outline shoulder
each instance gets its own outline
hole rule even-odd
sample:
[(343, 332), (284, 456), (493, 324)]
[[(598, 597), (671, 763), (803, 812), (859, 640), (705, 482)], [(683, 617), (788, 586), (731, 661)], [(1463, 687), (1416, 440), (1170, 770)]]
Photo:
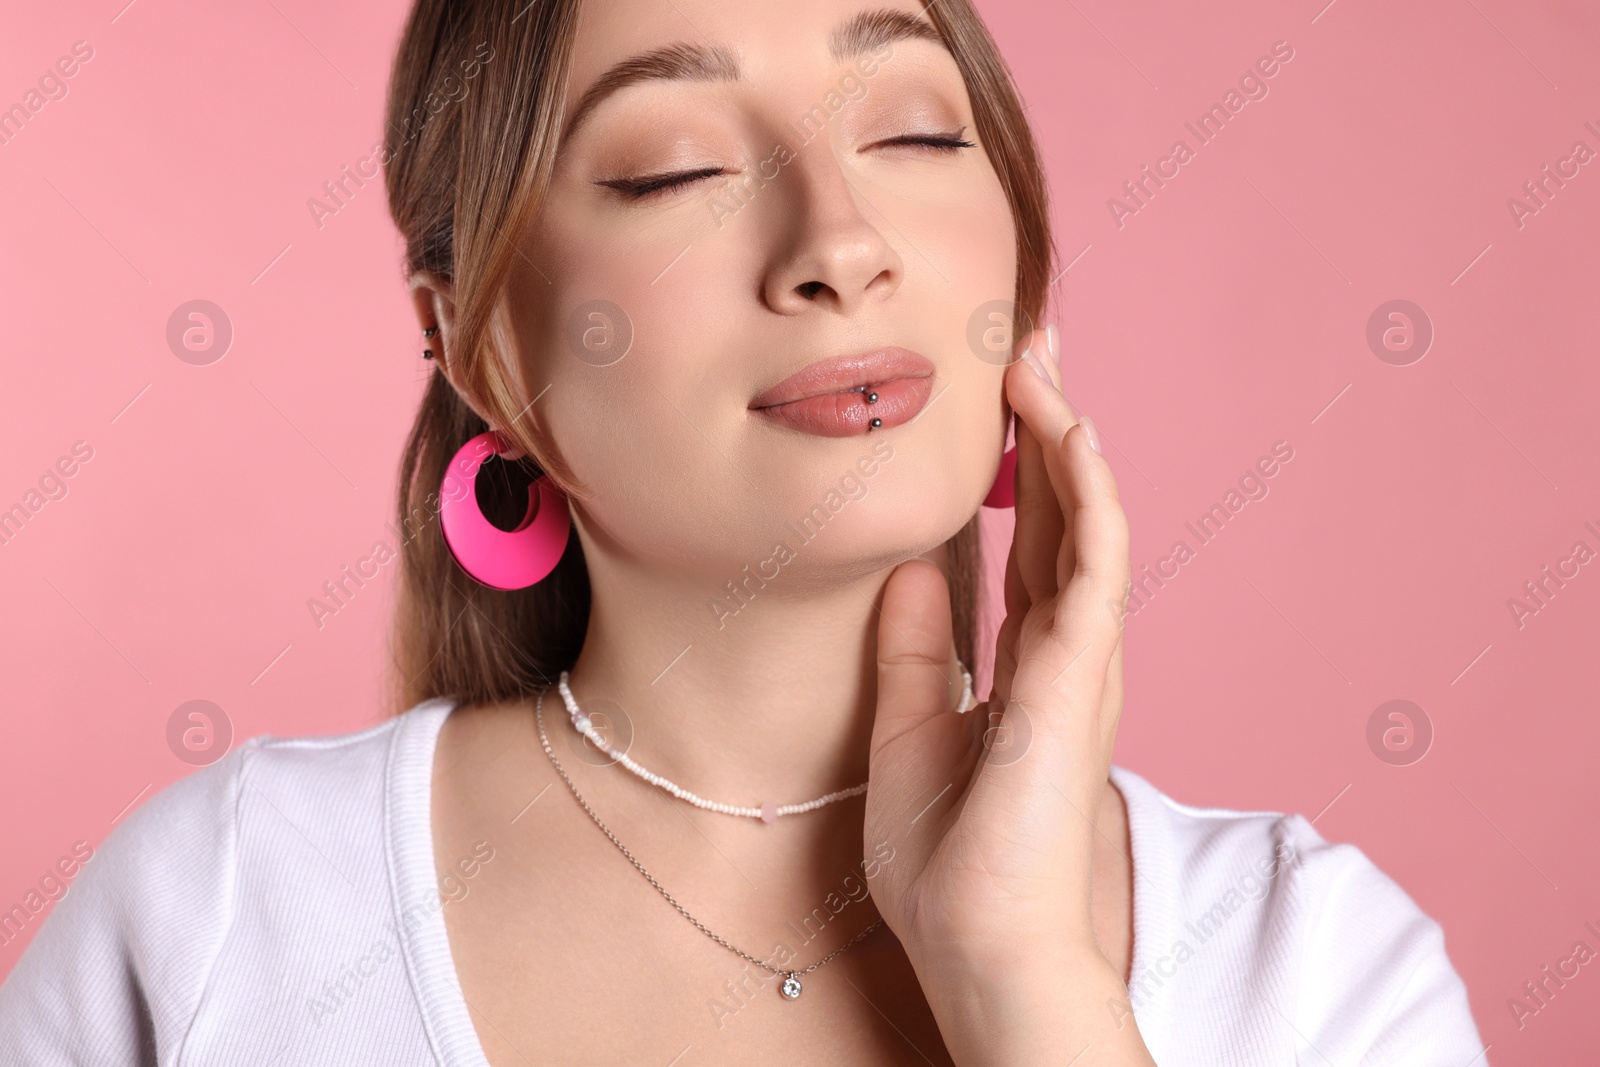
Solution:
[[(1113, 768), (1113, 780), (1126, 799), (1135, 858), (1136, 938), (1147, 932), (1154, 943), (1135, 955), (1135, 967), (1148, 966), (1159, 980), (1158, 952), (1181, 944), (1193, 961), (1191, 986), (1219, 983), (1250, 989), (1269, 1004), (1261, 1022), (1283, 1031), (1297, 1053), (1313, 1049), (1337, 1062), (1371, 1056), (1382, 1062), (1466, 1064), (1483, 1051), (1462, 982), (1448, 958), (1443, 929), (1355, 844), (1327, 841), (1302, 815), (1272, 811), (1243, 811), (1179, 803), (1130, 770)], [(1136, 1012), (1139, 975), (1134, 974), (1129, 986)], [(1143, 890), (1149, 903), (1142, 916), (1137, 895)], [(1158, 1000), (1161, 991), (1146, 982), (1145, 992)]]
[(448, 713), (448, 702), (430, 701), (382, 724), (350, 734), (324, 738), (253, 737), (216, 762), (170, 784), (136, 809), (83, 859), (83, 866), (0, 988), (0, 1030), (21, 1041), (31, 1063), (166, 1062), (193, 1018), (225, 942), (235, 927), (339, 879), (366, 889), (384, 866), (367, 861), (383, 847), (384, 796), (392, 746), (428, 717)]

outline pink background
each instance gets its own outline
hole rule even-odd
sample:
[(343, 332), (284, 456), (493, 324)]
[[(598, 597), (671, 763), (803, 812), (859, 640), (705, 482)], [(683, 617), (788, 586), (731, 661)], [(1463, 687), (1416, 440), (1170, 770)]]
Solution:
[[(1068, 396), (1101, 425), (1132, 523), (1136, 572), (1185, 539), (1195, 553), (1128, 623), (1127, 706), (1118, 760), (1189, 803), (1304, 812), (1328, 838), (1355, 842), (1442, 922), (1495, 1065), (1594, 1062), (1600, 969), (1587, 967), (1519, 1030), (1506, 1001), (1600, 923), (1596, 695), (1600, 562), (1589, 563), (1519, 628), (1506, 602), (1581, 540), (1600, 551), (1600, 431), (1593, 317), (1600, 266), (1600, 162), (1590, 162), (1519, 228), (1506, 202), (1581, 139), (1600, 152), (1600, 17), (1588, 0), (1242, 1), (1219, 4), (981, 3), (1018, 77), (1048, 161), (1064, 275), (1057, 287)], [(6, 385), (0, 393), (0, 509), (18, 502), (81, 439), (94, 455), (0, 553), (6, 745), (0, 755), (0, 910), (10, 909), (78, 839), (99, 843), (125, 810), (190, 770), (166, 746), (166, 720), (186, 700), (216, 701), (236, 735), (345, 732), (378, 720), (393, 566), (318, 630), (305, 602), (385, 535), (398, 456), (425, 375), (380, 185), (372, 182), (318, 229), (305, 202), (372, 148), (402, 4), (95, 2), (14, 10), (0, 63), (0, 107), (22, 97), (80, 39), (95, 54), (0, 152), (0, 290), (6, 294)], [(173, 309), (196, 297), (220, 304), (236, 332), (227, 356), (206, 367), (179, 361), (164, 336)], [(1380, 362), (1365, 340), (1368, 316), (1392, 298), (1420, 304), (1436, 332), (1426, 356), (1406, 367)], [(1367, 746), (1368, 716), (1396, 697), (1419, 704), (1436, 733), (1425, 759), (1386, 765)], [(1209, 145), (1184, 130), (1281, 39), (1295, 54)], [(1281, 439), (1295, 454), (1209, 545), (1185, 529)], [(1196, 155), (1120, 228), (1106, 202), (1182, 137)], [(0, 949), (0, 975), (14, 963), (25, 937)]]

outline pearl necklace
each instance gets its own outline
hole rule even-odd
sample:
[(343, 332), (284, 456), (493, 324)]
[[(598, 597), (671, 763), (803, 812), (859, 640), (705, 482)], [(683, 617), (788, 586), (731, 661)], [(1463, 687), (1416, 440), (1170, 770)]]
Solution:
[[(676, 797), (705, 810), (728, 815), (756, 818), (770, 825), (781, 816), (799, 814), (815, 810), (834, 802), (863, 794), (868, 788), (866, 783), (830, 793), (810, 801), (778, 805), (768, 801), (756, 806), (742, 806), (708, 800), (647, 769), (610, 744), (588, 716), (581, 709), (569, 686), (569, 671), (560, 672), (558, 687), (575, 729), (592, 744), (636, 776)], [(962, 666), (964, 686), (959, 708), (963, 713), (973, 698), (972, 680), (969, 672)]]

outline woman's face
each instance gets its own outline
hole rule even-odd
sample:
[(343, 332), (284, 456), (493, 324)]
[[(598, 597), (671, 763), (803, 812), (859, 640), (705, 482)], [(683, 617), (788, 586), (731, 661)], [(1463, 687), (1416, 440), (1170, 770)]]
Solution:
[[(517, 359), (547, 438), (595, 494), (577, 508), (592, 563), (596, 549), (709, 580), (712, 595), (749, 569), (800, 581), (864, 572), (928, 551), (954, 534), (977, 509), (994, 476), (1006, 429), (1001, 354), (969, 343), (969, 324), (991, 325), (984, 306), (1014, 296), (1016, 247), (1009, 204), (978, 136), (963, 78), (915, 0), (866, 5), (856, 0), (821, 0), (803, 5), (705, 0), (630, 0), (583, 6), (569, 88), (568, 126), (546, 207), (527, 235), (508, 295)], [(575, 127), (574, 110), (615, 65), (630, 60), (642, 76), (590, 101)], [(637, 56), (664, 49), (671, 53), (640, 65)]]

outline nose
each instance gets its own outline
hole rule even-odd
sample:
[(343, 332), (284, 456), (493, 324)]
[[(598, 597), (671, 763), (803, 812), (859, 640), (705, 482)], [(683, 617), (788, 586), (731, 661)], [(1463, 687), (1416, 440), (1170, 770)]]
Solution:
[(800, 148), (778, 177), (779, 186), (763, 225), (777, 227), (763, 286), (763, 298), (769, 307), (780, 314), (797, 315), (821, 308), (845, 316), (854, 315), (864, 304), (885, 299), (897, 289), (904, 275), (904, 262), (879, 227), (889, 223), (854, 187), (826, 135)]

